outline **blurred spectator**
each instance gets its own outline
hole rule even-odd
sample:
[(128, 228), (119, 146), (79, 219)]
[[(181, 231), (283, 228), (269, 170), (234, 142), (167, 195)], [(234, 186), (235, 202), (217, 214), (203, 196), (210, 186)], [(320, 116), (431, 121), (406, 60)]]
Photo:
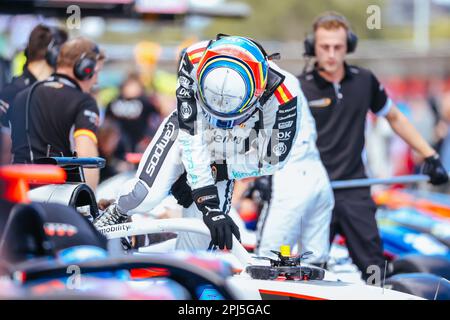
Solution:
[(443, 95), (442, 100), (441, 112), (442, 118), (447, 127), (442, 130), (446, 130), (446, 134), (442, 136), (444, 136), (440, 151), (442, 162), (445, 168), (450, 172), (450, 132), (449, 128), (450, 124), (450, 90)]
[(119, 173), (132, 169), (132, 165), (125, 161), (125, 152), (123, 148), (119, 143), (121, 133), (119, 125), (115, 121), (110, 119), (106, 119), (98, 131), (98, 141), (99, 155), (106, 160), (106, 165), (100, 172), (100, 182), (101, 182)]
[(158, 117), (155, 107), (148, 96), (145, 93), (144, 87), (138, 75), (132, 72), (122, 84), (120, 88), (120, 94), (118, 98), (110, 103), (106, 109), (106, 117), (115, 120), (120, 125), (122, 142), (128, 152), (139, 152), (144, 150), (148, 143), (143, 146), (139, 145), (142, 140), (150, 135), (149, 128), (150, 117)]

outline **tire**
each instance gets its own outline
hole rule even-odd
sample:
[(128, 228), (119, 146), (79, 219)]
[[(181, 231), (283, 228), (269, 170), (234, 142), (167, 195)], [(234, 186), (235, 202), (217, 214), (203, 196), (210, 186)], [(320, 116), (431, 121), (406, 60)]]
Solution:
[(394, 270), (393, 273), (394, 275), (398, 274), (407, 273), (424, 273), (433, 274), (444, 278), (450, 281), (450, 260), (446, 257), (434, 255), (435, 256), (427, 256), (415, 254), (410, 254), (412, 255), (407, 255), (393, 261), (393, 266)]
[(450, 300), (450, 283), (441, 277), (435, 275), (423, 273), (410, 273), (406, 274), (399, 274), (386, 279), (385, 286), (390, 289), (421, 297), (430, 300)]

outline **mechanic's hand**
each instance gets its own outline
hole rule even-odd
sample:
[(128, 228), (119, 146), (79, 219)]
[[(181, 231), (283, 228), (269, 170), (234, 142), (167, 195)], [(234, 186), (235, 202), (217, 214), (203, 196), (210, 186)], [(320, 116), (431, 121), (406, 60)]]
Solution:
[(211, 242), (209, 246), (208, 250), (217, 246), (221, 249), (232, 249), (233, 239), (233, 234), (240, 242), (240, 234), (239, 229), (230, 216), (224, 213), (219, 210), (212, 210), (203, 215), (203, 221), (209, 229), (211, 234)]
[(107, 208), (112, 204), (113, 204), (115, 200), (113, 199), (100, 199), (97, 204), (98, 208), (103, 211)]
[(175, 198), (179, 204), (185, 208), (189, 208), (193, 202), (194, 201), (192, 195), (192, 190), (188, 184), (187, 183), (187, 173), (185, 172), (184, 174), (180, 176), (177, 180), (172, 186), (170, 191)]
[(434, 185), (438, 185), (442, 184), (447, 183), (449, 179), (448, 174), (441, 162), (438, 154), (435, 154), (435, 155), (425, 158), (425, 160), (422, 168), (422, 172), (430, 177), (430, 183)]

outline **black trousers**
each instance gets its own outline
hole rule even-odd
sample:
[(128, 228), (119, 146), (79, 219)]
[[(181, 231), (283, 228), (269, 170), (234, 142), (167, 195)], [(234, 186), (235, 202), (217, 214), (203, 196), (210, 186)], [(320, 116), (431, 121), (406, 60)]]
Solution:
[(376, 206), (370, 194), (370, 189), (366, 188), (360, 188), (358, 189), (335, 190), (334, 194), (335, 198), (335, 205), (332, 216), (332, 220), (330, 228), (330, 242), (332, 242), (336, 234), (339, 234), (346, 239), (346, 243), (350, 256), (355, 264), (362, 273), (362, 278), (366, 280), (373, 274), (373, 266), (378, 266), (380, 271), (381, 280), (383, 279), (385, 266), (385, 259), (383, 255), (383, 248), (377, 225), (375, 218)]

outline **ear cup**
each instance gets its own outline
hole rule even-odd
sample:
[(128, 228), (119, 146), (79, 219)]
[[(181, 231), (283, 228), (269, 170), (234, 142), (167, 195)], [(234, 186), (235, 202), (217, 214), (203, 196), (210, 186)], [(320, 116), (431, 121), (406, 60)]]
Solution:
[(358, 37), (357, 36), (353, 31), (349, 30), (347, 33), (347, 52), (348, 54), (353, 53), (356, 49), (358, 41)]
[(52, 38), (47, 48), (46, 55), (45, 53), (45, 58), (47, 63), (54, 68), (56, 68), (57, 61), (60, 50), (61, 47), (63, 43), (67, 41), (67, 34), (63, 31), (55, 27), (49, 26), (48, 28), (51, 33), (52, 37)]
[(48, 47), (45, 57), (47, 63), (54, 68), (56, 67), (57, 59), (59, 54), (60, 48), (60, 46), (58, 45), (52, 45)]
[[(304, 54), (307, 56), (311, 57), (315, 56), (315, 38), (313, 34), (308, 34), (304, 40)], [(356, 49), (358, 41), (358, 38), (356, 34), (350, 30), (350, 31), (347, 32), (347, 54), (353, 53)]]
[(314, 36), (313, 34), (309, 34), (305, 37), (304, 42), (304, 55), (307, 56), (311, 57), (315, 56), (315, 51), (314, 44), (315, 46), (314, 40)]
[(83, 54), (77, 62), (75, 63), (73, 72), (76, 78), (81, 81), (89, 79), (94, 75), (95, 71), (96, 64), (96, 60), (92, 58), (87, 57)]

